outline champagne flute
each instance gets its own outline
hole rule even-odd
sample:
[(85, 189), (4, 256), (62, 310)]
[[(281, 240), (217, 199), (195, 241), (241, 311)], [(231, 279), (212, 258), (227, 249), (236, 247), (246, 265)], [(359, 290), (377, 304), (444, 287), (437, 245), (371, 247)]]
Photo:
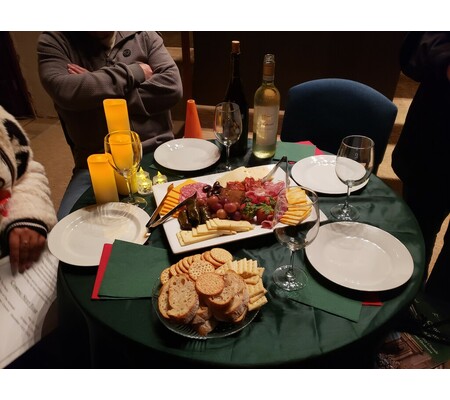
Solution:
[(135, 205), (144, 209), (147, 203), (144, 198), (134, 195), (131, 188), (131, 179), (133, 174), (136, 173), (139, 168), (142, 157), (142, 145), (138, 135), (136, 132), (129, 130), (119, 130), (110, 133), (105, 136), (104, 143), (105, 153), (110, 154), (109, 162), (116, 171), (125, 178), (128, 190), (128, 196), (120, 201)]
[(374, 162), (374, 141), (369, 137), (358, 135), (352, 135), (344, 138), (341, 143), (337, 156), (335, 169), (337, 177), (347, 186), (347, 194), (344, 202), (335, 206), (331, 209), (331, 215), (338, 220), (345, 221), (356, 221), (359, 217), (359, 212), (353, 205), (349, 204), (349, 198), (352, 187), (362, 184), (368, 179), (372, 171)]
[(232, 169), (229, 159), (230, 155), (230, 149), (231, 145), (237, 142), (242, 132), (242, 118), (239, 107), (236, 103), (230, 102), (222, 102), (215, 107), (214, 130), (215, 135), (218, 141), (226, 147), (226, 161), (224, 169), (228, 171)]
[[(287, 291), (292, 291), (303, 289), (307, 284), (307, 275), (303, 269), (294, 265), (295, 255), (298, 250), (302, 250), (314, 240), (318, 234), (320, 223), (320, 215), (318, 195), (313, 191), (303, 187), (299, 187), (306, 193), (306, 202), (290, 206), (287, 199), (287, 194), (295, 188), (294, 190), (298, 190), (299, 186), (288, 186), (278, 194), (277, 204), (275, 208), (274, 217), (276, 221), (274, 232), (278, 242), (290, 250), (290, 263), (279, 267), (273, 272), (273, 279), (276, 285)], [(289, 209), (289, 215), (295, 215), (292, 218), (287, 217), (285, 213)]]

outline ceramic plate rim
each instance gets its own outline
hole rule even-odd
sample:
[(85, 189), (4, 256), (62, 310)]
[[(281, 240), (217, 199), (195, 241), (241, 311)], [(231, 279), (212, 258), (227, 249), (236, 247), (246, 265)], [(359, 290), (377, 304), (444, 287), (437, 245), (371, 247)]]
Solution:
[[(311, 184), (310, 180), (305, 181), (301, 167), (310, 166), (316, 164), (320, 159), (325, 160), (329, 162), (335, 161), (336, 155), (314, 155), (312, 156), (306, 157), (300, 160), (293, 165), (291, 171), (291, 176), (299, 185), (307, 187), (317, 192), (327, 194), (346, 194), (346, 188), (344, 184), (335, 176), (337, 186), (342, 184), (343, 189), (332, 188), (334, 189), (321, 187), (320, 185), (315, 182)], [(368, 179), (365, 182), (351, 189), (351, 192), (354, 192), (364, 187), (368, 183)], [(317, 182), (321, 182), (318, 179)]]
[[(212, 165), (218, 161), (220, 157), (221, 152), (218, 146), (213, 143), (209, 141), (204, 139), (190, 138), (182, 138), (178, 139), (174, 139), (161, 144), (156, 149), (154, 153), (154, 158), (157, 163), (162, 166), (171, 170), (178, 171), (192, 171), (201, 170), (206, 168)], [(208, 158), (203, 164), (190, 166), (188, 165), (167, 164), (162, 156), (167, 149), (171, 146), (179, 143), (188, 144), (196, 143), (196, 145), (189, 148), (199, 147), (207, 151), (211, 151), (211, 158)]]
[[(176, 235), (179, 229), (179, 225), (177, 219), (171, 219), (163, 224), (165, 233), (172, 251), (175, 254), (183, 253), (223, 244), (258, 236), (269, 234), (273, 232), (273, 229), (263, 228), (256, 224), (253, 230), (245, 232), (240, 232), (234, 235), (226, 235), (185, 246), (180, 245)], [(176, 186), (189, 178), (185, 178), (153, 186), (153, 191), (156, 204), (158, 206), (167, 191), (167, 187), (172, 183)], [(212, 184), (221, 176), (226, 172), (217, 173), (190, 178), (197, 181)], [(274, 177), (275, 181), (285, 180), (286, 172), (280, 167), (275, 173)], [(276, 164), (267, 164), (262, 166), (248, 167), (248, 169), (265, 167), (268, 173)], [(327, 218), (321, 210), (321, 221), (325, 221)]]
[[(92, 205), (76, 210), (65, 217), (58, 222), (49, 233), (47, 242), (50, 252), (61, 261), (71, 265), (85, 267), (98, 265), (102, 253), (92, 247), (90, 250), (88, 244), (83, 249), (79, 249), (84, 253), (85, 257), (80, 259), (76, 259), (68, 252), (64, 250), (63, 233), (70, 229), (72, 224), (77, 220), (87, 216), (90, 211), (100, 207), (108, 209), (117, 209), (117, 207), (123, 207), (126, 212), (135, 218), (138, 225), (138, 232), (135, 239), (128, 241), (140, 244), (145, 243), (146, 239), (145, 235), (147, 230), (145, 226), (149, 219), (148, 213), (139, 207), (120, 202), (113, 202), (100, 205)], [(113, 243), (110, 239), (104, 238), (104, 243)], [(87, 236), (86, 243), (89, 242), (89, 236)]]
[[(327, 279), (341, 286), (360, 291), (384, 291), (396, 288), (404, 284), (411, 278), (414, 268), (414, 261), (409, 251), (401, 241), (391, 234), (375, 226), (358, 222), (331, 222), (320, 227), (319, 233), (315, 240), (310, 246), (306, 247), (306, 254), (312, 266), (323, 276)], [(395, 260), (395, 264), (396, 270), (391, 269), (385, 274), (384, 279), (372, 285), (350, 282), (343, 277), (331, 272), (336, 265), (331, 263), (326, 266), (322, 263), (324, 255), (327, 253), (325, 246), (321, 246), (322, 242), (330, 243), (333, 238), (329, 232), (334, 227), (339, 227), (351, 229), (353, 227), (364, 231), (364, 235), (357, 238), (373, 243), (378, 246)], [(334, 259), (338, 260), (337, 253), (334, 253)], [(374, 235), (379, 242), (372, 241)], [(341, 232), (337, 232), (337, 238)]]

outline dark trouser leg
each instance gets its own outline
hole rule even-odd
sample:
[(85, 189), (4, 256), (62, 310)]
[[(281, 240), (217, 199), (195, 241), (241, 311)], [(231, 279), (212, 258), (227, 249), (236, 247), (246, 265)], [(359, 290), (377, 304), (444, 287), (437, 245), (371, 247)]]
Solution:
[(450, 302), (450, 229), (447, 229), (444, 238), (444, 244), (434, 266), (425, 288), (427, 294)]

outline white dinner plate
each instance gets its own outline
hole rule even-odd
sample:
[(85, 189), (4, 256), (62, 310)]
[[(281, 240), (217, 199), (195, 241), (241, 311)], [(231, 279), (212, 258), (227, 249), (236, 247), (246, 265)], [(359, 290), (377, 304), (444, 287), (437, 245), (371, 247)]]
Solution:
[[(336, 155), (319, 155), (305, 158), (294, 164), (291, 170), (291, 175), (298, 184), (306, 187), (320, 193), (331, 194), (347, 194), (347, 186), (339, 180), (335, 172), (336, 159)], [(355, 186), (350, 191), (353, 192), (365, 186), (369, 182), (366, 180), (363, 184)]]
[(60, 260), (71, 265), (82, 266), (98, 266), (105, 243), (113, 243), (115, 239), (141, 244), (146, 241), (146, 225), (150, 216), (143, 210), (136, 206), (120, 202), (113, 202), (100, 205), (89, 206), (78, 210), (70, 214), (57, 223), (48, 236), (48, 247), (52, 254)]
[(355, 222), (336, 222), (321, 226), (316, 238), (306, 249), (306, 254), (313, 267), (322, 275), (331, 281), (348, 288), (363, 291), (380, 291), (389, 290), (400, 286), (409, 280), (412, 274), (414, 265), (412, 257), (406, 247), (396, 238), (390, 234), (374, 226)]
[(155, 150), (154, 155), (155, 161), (162, 166), (169, 169), (180, 171), (194, 171), (206, 168), (214, 164), (220, 157), (220, 149), (213, 143), (207, 140), (192, 138), (183, 138), (169, 141), (162, 144)]
[[(177, 219), (171, 219), (163, 224), (164, 229), (171, 248), (172, 252), (176, 254), (201, 249), (207, 247), (213, 247), (219, 245), (252, 237), (255, 237), (271, 233), (273, 229), (264, 228), (259, 225), (254, 225), (254, 229), (246, 232), (242, 232), (232, 235), (226, 235), (211, 239), (202, 241), (191, 245), (181, 246), (176, 235), (180, 228), (179, 223)], [(176, 181), (170, 182), (153, 186), (153, 192), (157, 206), (161, 202), (167, 191), (167, 187), (172, 183), (176, 186), (186, 180), (184, 179)], [(192, 178), (197, 182), (213, 185), (216, 180), (222, 176), (224, 172)], [(278, 168), (273, 178), (274, 181), (285, 181), (286, 173), (282, 168)], [(267, 173), (274, 167), (274, 164), (267, 165), (249, 168), (248, 169), (256, 168), (260, 169), (262, 168), (266, 169)], [(321, 210), (321, 221), (325, 221), (327, 218)]]

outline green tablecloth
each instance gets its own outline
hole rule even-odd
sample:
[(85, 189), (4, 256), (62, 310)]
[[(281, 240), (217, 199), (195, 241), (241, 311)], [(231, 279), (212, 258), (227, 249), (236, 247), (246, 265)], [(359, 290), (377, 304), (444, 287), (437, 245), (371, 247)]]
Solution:
[[(288, 261), (288, 255), (271, 234), (260, 237), (256, 240), (250, 239), (223, 245), (237, 257), (255, 258), (266, 266), (265, 285), (269, 291), (267, 295), (269, 301), (251, 324), (239, 333), (229, 337), (212, 340), (190, 340), (169, 331), (162, 325), (153, 309), (150, 299), (107, 301), (94, 301), (90, 299), (97, 269), (87, 270), (65, 265), (60, 268), (58, 287), (58, 295), (65, 300), (71, 299), (82, 312), (92, 337), (94, 330), (100, 327), (102, 335), (114, 335), (117, 341), (138, 345), (141, 352), (148, 351), (148, 366), (157, 367), (166, 356), (170, 358), (172, 367), (182, 366), (184, 361), (197, 361), (211, 365), (235, 367), (253, 366), (297, 365), (358, 344), (380, 332), (397, 313), (409, 305), (419, 290), (424, 269), (424, 254), (423, 239), (416, 221), (412, 214), (401, 198), (376, 176), (371, 176), (368, 185), (358, 193), (352, 194), (351, 201), (358, 206), (362, 216), (359, 221), (374, 225), (392, 234), (405, 244), (414, 259), (414, 270), (412, 278), (400, 288), (380, 294), (381, 307), (363, 306), (357, 323), (288, 299), (274, 287), (271, 281), (271, 271), (283, 261)], [(320, 208), (329, 217), (329, 209), (341, 200), (342, 196), (320, 196)], [(170, 249), (163, 230), (158, 228), (152, 235), (151, 246)], [(76, 209), (93, 203), (93, 193), (89, 189), (77, 204)], [(364, 294), (333, 287), (342, 295), (364, 301)], [(154, 161), (152, 155), (146, 155), (142, 163), (144, 170), (153, 171)], [(91, 350), (95, 353), (96, 347), (104, 339), (97, 337), (91, 339)], [(180, 179), (179, 175), (160, 168), (171, 180)], [(181, 258), (168, 251), (170, 261), (175, 261)], [(154, 200), (149, 196), (149, 214), (154, 207)], [(213, 167), (208, 171), (200, 171), (197, 176), (215, 172)], [(252, 162), (248, 155), (243, 161), (247, 165)], [(312, 267), (308, 266), (310, 272), (314, 273)]]

